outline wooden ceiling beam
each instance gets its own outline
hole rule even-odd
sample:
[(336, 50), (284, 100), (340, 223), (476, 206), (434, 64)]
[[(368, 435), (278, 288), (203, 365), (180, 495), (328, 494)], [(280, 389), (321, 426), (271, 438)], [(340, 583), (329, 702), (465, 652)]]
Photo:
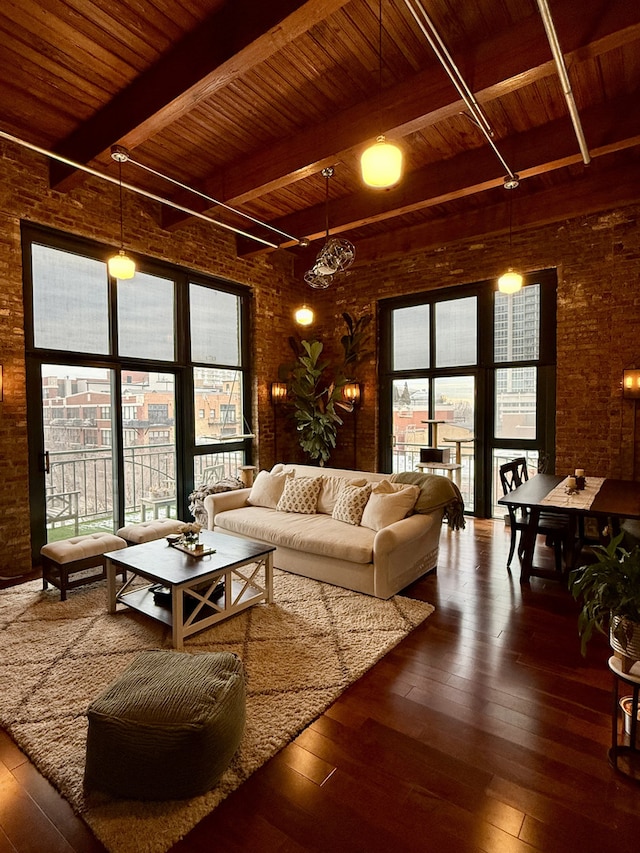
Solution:
[[(504, 176), (490, 150), (483, 147), (413, 172), (397, 187), (381, 194), (366, 190), (329, 202), (330, 233), (337, 234), (371, 223), (384, 221), (418, 210), (477, 194), (502, 185)], [(504, 140), (505, 147), (518, 153), (513, 165), (522, 180), (582, 162), (570, 121), (567, 117)], [(593, 159), (640, 145), (640, 112), (629, 110), (627, 105), (640, 97), (640, 92), (583, 111), (582, 120)], [(288, 233), (314, 240), (325, 236), (325, 204), (273, 221), (274, 226)], [(263, 253), (264, 249), (244, 238), (237, 241), (239, 255), (252, 256)], [(280, 244), (282, 248), (295, 245), (292, 241)]]
[[(59, 145), (55, 152), (76, 162), (88, 164), (116, 143), (133, 149), (193, 109), (195, 105), (252, 68), (268, 59), (319, 21), (346, 4), (349, 0), (270, 0), (261, 4), (248, 0), (234, 0), (220, 8), (195, 30), (189, 33), (154, 65), (141, 75)], [(50, 171), (51, 188), (61, 191), (68, 190), (83, 173), (53, 160)]]
[[(526, 204), (513, 207), (513, 231), (544, 226), (572, 218), (589, 215), (611, 208), (617, 208), (640, 201), (640, 165), (627, 165), (596, 172), (586, 168), (582, 175), (563, 186), (526, 195)], [(356, 264), (370, 264), (421, 251), (426, 251), (452, 243), (506, 233), (504, 204), (495, 204), (475, 211), (441, 218), (358, 241)], [(302, 265), (297, 275), (303, 275)]]
[[(439, 65), (435, 65), (383, 93), (379, 104), (378, 96), (329, 118), (320, 126), (315, 126), (225, 168), (224, 172), (210, 177), (201, 188), (207, 194), (233, 206), (239, 206), (318, 172), (327, 165), (332, 165), (346, 152), (364, 144), (363, 140), (372, 139), (379, 132), (381, 111), (386, 135), (391, 139), (397, 139), (460, 113), (464, 108), (463, 101), (451, 98), (455, 91)], [(482, 104), (556, 73), (540, 17), (537, 13), (475, 48), (461, 64), (461, 70)], [(637, 12), (628, 4), (609, 4), (603, 15), (601, 0), (585, 0), (577, 17), (574, 0), (565, 0), (554, 8), (554, 16), (568, 64), (596, 56), (620, 45), (640, 39), (640, 25)], [(176, 227), (187, 217), (178, 211), (163, 212), (163, 225), (168, 228)], [(203, 212), (212, 206), (202, 199), (194, 204), (192, 194), (187, 205)], [(524, 51), (513, 50), (513, 45), (519, 42), (527, 45), (526, 55), (529, 67), (522, 68)]]

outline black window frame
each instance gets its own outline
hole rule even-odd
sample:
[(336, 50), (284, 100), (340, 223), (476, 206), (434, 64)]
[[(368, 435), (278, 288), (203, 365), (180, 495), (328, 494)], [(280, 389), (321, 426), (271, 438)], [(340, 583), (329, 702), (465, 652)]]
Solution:
[[(240, 365), (216, 364), (217, 368), (241, 371), (242, 377), (244, 420), (252, 433), (251, 378), (252, 374), (250, 328), (252, 293), (248, 286), (176, 264), (136, 254), (136, 265), (140, 271), (174, 280), (176, 284), (174, 313), (175, 331), (175, 357), (173, 361), (119, 357), (117, 343), (117, 282), (109, 277), (109, 353), (105, 355), (35, 347), (33, 335), (33, 303), (31, 246), (35, 243), (106, 262), (114, 251), (112, 246), (93, 240), (22, 220), (21, 229), (25, 344), (29, 458), (29, 482), (32, 513), (32, 550), (34, 561), (38, 561), (40, 548), (46, 542), (45, 493), (42, 422), (42, 391), (39, 368), (42, 364), (62, 362), (79, 367), (96, 367), (114, 371), (117, 400), (122, 396), (121, 375), (127, 371), (156, 371), (171, 374), (174, 378), (175, 398), (176, 494), (179, 517), (189, 519), (188, 496), (194, 489), (194, 459), (200, 455), (241, 451), (245, 462), (251, 460), (253, 440), (249, 438), (196, 445), (193, 382), (193, 368), (200, 365), (190, 360), (189, 284), (193, 283), (235, 295), (240, 301)], [(123, 429), (121, 407), (115, 407), (112, 438), (117, 441), (116, 451), (120, 464), (117, 487), (114, 497), (114, 517), (117, 523), (124, 519)]]
[[(556, 325), (557, 270), (552, 268), (528, 273), (524, 278), (524, 286), (540, 284), (540, 320), (538, 358), (496, 362), (494, 354), (494, 303), (496, 291), (496, 280), (488, 280), (419, 292), (380, 300), (378, 310), (380, 348), (379, 389), (379, 444), (378, 463), (380, 471), (390, 473), (392, 468), (392, 406), (391, 391), (394, 380), (424, 377), (430, 379), (430, 410), (433, 410), (434, 379), (442, 376), (471, 375), (475, 377), (475, 509), (472, 514), (482, 517), (491, 517), (492, 506), (491, 481), (493, 450), (519, 448), (538, 452), (550, 471), (555, 467)], [(498, 369), (528, 367), (537, 367), (536, 439), (495, 438), (495, 374)], [(451, 368), (435, 367), (435, 305), (440, 302), (470, 297), (477, 297), (477, 364)], [(430, 306), (430, 368), (392, 371), (393, 345), (393, 310), (426, 304)]]

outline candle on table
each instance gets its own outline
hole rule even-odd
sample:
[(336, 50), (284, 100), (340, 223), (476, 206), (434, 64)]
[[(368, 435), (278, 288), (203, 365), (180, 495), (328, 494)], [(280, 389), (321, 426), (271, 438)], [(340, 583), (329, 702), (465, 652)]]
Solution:
[(567, 479), (567, 484), (568, 488), (573, 489), (577, 488), (576, 487), (576, 478), (573, 476), (569, 476)]
[(584, 477), (584, 469), (578, 468), (576, 469), (575, 470), (575, 477)]

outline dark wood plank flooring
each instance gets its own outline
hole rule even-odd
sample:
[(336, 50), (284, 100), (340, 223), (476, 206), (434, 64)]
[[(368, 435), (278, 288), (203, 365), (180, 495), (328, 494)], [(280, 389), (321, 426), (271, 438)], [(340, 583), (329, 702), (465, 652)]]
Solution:
[[(454, 853), (557, 853), (636, 853), (640, 844), (640, 786), (612, 771), (607, 761), (611, 721), (611, 679), (605, 663), (610, 652), (605, 638), (598, 636), (582, 660), (576, 628), (577, 607), (560, 582), (533, 578), (529, 587), (520, 587), (516, 566), (512, 578), (505, 569), (509, 537), (501, 522), (469, 519), (466, 531), (454, 534), (443, 528), (441, 556), (438, 572), (413, 585), (407, 593), (435, 604), (436, 612), (344, 694), (330, 709), (235, 792), (173, 849), (171, 853), (199, 853), (203, 851), (367, 851), (450, 851)], [(102, 847), (5, 733), (0, 732), (0, 853), (98, 853)], [(553, 566), (551, 550), (540, 546), (537, 552)]]

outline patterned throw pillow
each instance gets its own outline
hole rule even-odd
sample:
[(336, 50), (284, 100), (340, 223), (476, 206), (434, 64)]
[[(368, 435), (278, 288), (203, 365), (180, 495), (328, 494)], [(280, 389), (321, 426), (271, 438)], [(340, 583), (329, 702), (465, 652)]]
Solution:
[(368, 501), (371, 489), (371, 484), (367, 484), (362, 486), (345, 485), (341, 491), (332, 513), (332, 518), (352, 525), (359, 526), (366, 505)]
[(276, 507), (278, 511), (308, 514), (315, 514), (322, 481), (322, 477), (313, 478), (307, 477), (291, 477), (286, 480), (284, 490)]

